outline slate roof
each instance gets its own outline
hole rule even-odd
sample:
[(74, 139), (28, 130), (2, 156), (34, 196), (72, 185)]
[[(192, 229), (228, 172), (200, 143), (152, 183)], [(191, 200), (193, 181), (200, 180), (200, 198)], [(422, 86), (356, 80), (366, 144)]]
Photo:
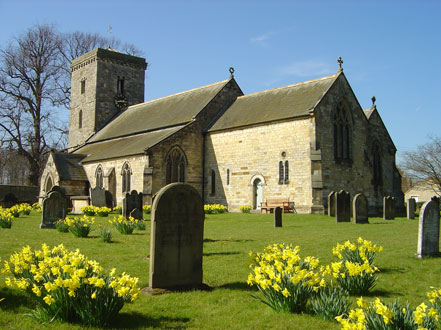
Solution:
[(83, 181), (87, 181), (88, 179), (84, 169), (80, 163), (86, 155), (79, 154), (57, 153), (52, 153), (54, 161), (56, 168), (61, 180)]
[(216, 122), (208, 131), (214, 131), (234, 128), (273, 121), (294, 118), (300, 116), (307, 115), (313, 110), (340, 74), (336, 74), (331, 76), (268, 90), (238, 97), (235, 101), (221, 117)]

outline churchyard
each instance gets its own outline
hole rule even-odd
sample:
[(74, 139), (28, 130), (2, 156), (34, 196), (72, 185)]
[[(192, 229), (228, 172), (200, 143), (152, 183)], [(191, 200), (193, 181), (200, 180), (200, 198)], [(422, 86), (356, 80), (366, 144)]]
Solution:
[[(380, 270), (376, 286), (364, 298), (368, 301), (374, 301), (377, 296), (387, 303), (398, 299), (404, 304), (407, 300), (413, 308), (428, 300), (426, 294), (432, 286), (441, 288), (441, 258), (416, 258), (418, 239), (418, 221), (396, 216), (394, 220), (369, 217), (369, 224), (355, 224), (351, 222), (337, 223), (335, 218), (324, 215), (283, 214), (283, 227), (274, 228), (274, 214), (252, 214), (226, 213), (221, 214), (207, 214), (205, 218), (203, 248), (203, 283), (211, 287), (212, 291), (195, 291), (167, 293), (162, 295), (148, 295), (143, 293), (132, 303), (126, 303), (110, 327), (118, 329), (148, 329), (152, 328), (195, 329), (340, 329), (341, 325), (334, 321), (325, 321), (314, 315), (276, 312), (256, 298), (263, 295), (255, 288), (246, 284), (250, 271), (250, 252), (262, 252), (265, 247), (274, 243), (283, 243), (300, 246), (300, 257), (313, 256), (319, 259), (321, 265), (327, 265), (338, 260), (331, 252), (337, 243), (354, 242), (360, 237), (385, 248), (375, 257), (375, 263)], [(131, 235), (122, 235), (107, 221), (117, 215), (112, 213), (105, 217), (95, 216), (95, 221), (87, 238), (79, 238), (69, 233), (63, 233), (53, 229), (40, 229), (41, 213), (33, 212), (14, 219), (10, 229), (0, 228), (0, 257), (3, 263), (13, 253), (21, 250), (23, 246), (29, 245), (33, 249), (40, 249), (43, 242), (52, 247), (62, 243), (70, 251), (79, 248), (82, 254), (95, 261), (107, 270), (115, 268), (118, 274), (124, 272), (139, 279), (138, 286), (145, 289), (149, 285), (150, 215), (144, 214), (146, 230), (135, 229)], [(29, 296), (16, 288), (10, 288), (5, 285), (5, 275), (0, 275), (0, 282), (0, 318), (0, 328), (29, 329), (83, 329), (82, 325), (57, 322), (42, 324), (31, 316), (35, 305)], [(111, 243), (102, 242), (100, 235), (100, 226), (109, 229), (112, 235)], [(358, 295), (351, 296), (351, 308), (355, 308)]]

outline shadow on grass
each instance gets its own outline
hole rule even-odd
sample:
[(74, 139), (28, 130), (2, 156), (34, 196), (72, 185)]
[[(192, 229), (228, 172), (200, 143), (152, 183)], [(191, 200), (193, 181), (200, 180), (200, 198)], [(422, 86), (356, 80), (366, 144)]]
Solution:
[(2, 288), (0, 291), (0, 299), (4, 297), (4, 300), (0, 302), (0, 309), (7, 310), (13, 312), (18, 312), (21, 308), (26, 307), (31, 309), (35, 309), (35, 301), (31, 299), (27, 293), (20, 291), (12, 290), (8, 288)]
[(387, 268), (382, 268), (380, 269), (380, 273), (404, 273), (408, 271), (407, 269), (399, 267), (391, 267), (389, 268), (385, 267)]
[(184, 317), (174, 317), (166, 316), (150, 317), (146, 315), (136, 312), (131, 313), (119, 313), (112, 324), (112, 328), (117, 329), (133, 329), (149, 327), (155, 328), (174, 329), (185, 329), (189, 326), (187, 324), (190, 320), (190, 318)]
[(213, 253), (203, 253), (203, 256), (219, 256), (234, 255), (241, 254), (241, 252), (215, 252)]
[(256, 287), (254, 285), (253, 287), (248, 285), (246, 282), (234, 282), (230, 283), (227, 283), (217, 287), (214, 288), (217, 289), (228, 289), (232, 290), (251, 291), (258, 291)]
[(203, 240), (204, 243), (221, 242), (234, 242), (238, 243), (243, 242), (250, 242), (255, 240), (243, 239), (236, 240), (234, 239), (223, 239), (217, 240), (209, 238), (207, 238)]
[(365, 294), (364, 295), (364, 296), (369, 297), (384, 297), (384, 298), (388, 297), (392, 297), (403, 296), (403, 294), (399, 292), (386, 291), (384, 290), (375, 289)]

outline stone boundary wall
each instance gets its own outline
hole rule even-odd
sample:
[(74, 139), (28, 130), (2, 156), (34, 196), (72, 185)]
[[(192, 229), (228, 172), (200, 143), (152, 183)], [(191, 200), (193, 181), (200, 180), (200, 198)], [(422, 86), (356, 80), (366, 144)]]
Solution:
[(13, 199), (14, 196), (17, 203), (24, 203), (24, 202), (32, 204), (38, 201), (39, 187), (37, 186), (27, 186), (5, 185), (0, 185), (0, 206), (5, 207), (9, 207), (13, 205), (7, 205), (9, 200)]

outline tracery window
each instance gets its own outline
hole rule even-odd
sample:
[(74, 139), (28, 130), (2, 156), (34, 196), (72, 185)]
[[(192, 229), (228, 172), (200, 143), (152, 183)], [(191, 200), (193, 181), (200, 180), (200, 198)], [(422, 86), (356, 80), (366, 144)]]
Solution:
[(333, 133), (334, 155), (334, 160), (351, 160), (351, 155), (352, 133), (350, 115), (343, 102), (341, 101), (336, 108), (333, 117)]
[(186, 164), (187, 164), (185, 155), (183, 151), (178, 147), (174, 147), (168, 154), (166, 158), (166, 184), (177, 182), (185, 182), (186, 170)]
[(284, 183), (287, 184), (289, 183), (289, 163), (287, 159), (285, 162), (285, 172)]
[(288, 160), (285, 160), (285, 162), (281, 161), (279, 161), (279, 184), (288, 184), (289, 182), (289, 164)]
[(80, 129), (82, 128), (83, 114), (81, 109), (79, 112), (79, 125), (78, 125)]
[(95, 176), (96, 178), (96, 187), (101, 188), (103, 188), (104, 187), (103, 182), (103, 170), (101, 165), (100, 164), (97, 168)]
[(279, 161), (279, 184), (283, 184), (284, 182), (284, 168), (283, 161)]
[(373, 183), (375, 188), (377, 188), (383, 184), (382, 179), (382, 169), (381, 154), (381, 150), (380, 146), (376, 141), (373, 146), (372, 150), (373, 160)]
[(131, 170), (129, 164), (126, 162), (123, 166), (121, 174), (122, 176), (122, 191), (123, 193), (128, 192), (130, 192), (131, 178)]

